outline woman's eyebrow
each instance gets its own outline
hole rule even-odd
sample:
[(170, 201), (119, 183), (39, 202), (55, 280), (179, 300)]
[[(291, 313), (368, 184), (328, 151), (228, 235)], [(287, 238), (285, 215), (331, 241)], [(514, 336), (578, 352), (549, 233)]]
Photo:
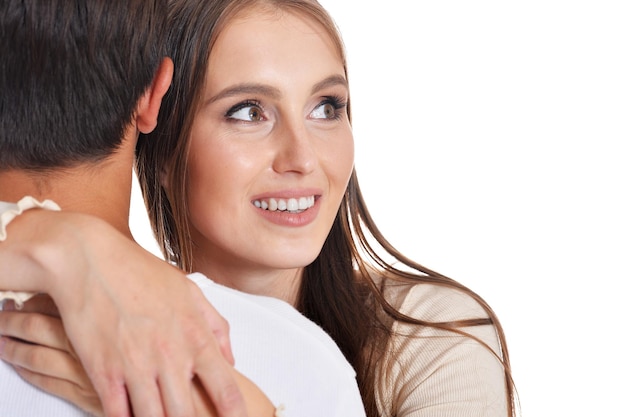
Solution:
[(229, 97), (245, 94), (260, 95), (274, 99), (278, 99), (281, 97), (281, 93), (277, 88), (262, 84), (248, 83), (242, 83), (224, 89), (207, 100), (206, 104), (210, 104), (216, 101)]
[(311, 90), (311, 94), (314, 94), (326, 88), (338, 85), (341, 85), (348, 88), (348, 84), (346, 78), (341, 75), (332, 75), (317, 83), (313, 86)]
[[(264, 96), (273, 99), (279, 99), (282, 95), (279, 89), (265, 84), (249, 83), (244, 83), (231, 86), (224, 89), (206, 101), (207, 105), (219, 100), (229, 97), (248, 94)], [(337, 85), (348, 87), (348, 83), (344, 76), (340, 75), (332, 75), (317, 83), (312, 87), (311, 92), (313, 94), (323, 89)]]

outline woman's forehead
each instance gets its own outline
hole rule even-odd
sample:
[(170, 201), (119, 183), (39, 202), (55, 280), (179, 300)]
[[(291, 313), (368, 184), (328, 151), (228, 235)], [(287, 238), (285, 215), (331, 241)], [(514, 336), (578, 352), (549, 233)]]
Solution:
[(303, 14), (286, 11), (281, 13), (244, 14), (235, 16), (225, 25), (213, 46), (209, 59), (209, 77), (216, 76), (231, 78), (242, 76), (249, 77), (277, 72), (311, 72), (316, 70), (326, 72), (343, 72), (343, 60), (326, 28), (313, 18)]

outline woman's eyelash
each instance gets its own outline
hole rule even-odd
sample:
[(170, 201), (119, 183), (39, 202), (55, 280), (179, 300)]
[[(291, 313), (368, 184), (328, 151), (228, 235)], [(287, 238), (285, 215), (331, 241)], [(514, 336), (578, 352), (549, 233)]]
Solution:
[(257, 107), (260, 109), (262, 109), (260, 102), (257, 100), (245, 100), (245, 101), (238, 103), (232, 107), (225, 113), (225, 117), (230, 117), (238, 111), (248, 107)]
[(344, 112), (340, 110), (344, 110), (347, 106), (347, 100), (339, 96), (332, 95), (334, 96), (325, 96), (321, 102), (320, 102), (319, 106), (329, 104), (333, 106), (335, 110), (335, 113), (332, 119), (340, 119)]
[(329, 104), (333, 105), (337, 110), (342, 109), (346, 107), (348, 102), (344, 99), (338, 96), (326, 96), (322, 102), (319, 104)]

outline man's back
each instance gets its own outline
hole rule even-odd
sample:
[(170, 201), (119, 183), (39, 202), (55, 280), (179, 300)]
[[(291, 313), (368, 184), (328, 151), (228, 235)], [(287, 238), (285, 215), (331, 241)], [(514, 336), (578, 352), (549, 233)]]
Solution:
[(46, 393), (31, 385), (22, 379), (11, 366), (1, 361), (0, 366), (0, 415), (8, 417), (31, 417), (35, 416), (58, 417), (79, 417), (90, 416), (90, 414), (86, 413), (69, 403), (57, 397)]
[[(284, 405), (287, 415), (302, 417), (364, 417), (354, 371), (349, 365), (332, 339), (320, 328), (296, 311), (293, 307), (278, 299), (247, 294), (217, 284), (200, 274), (193, 274), (189, 277), (197, 284), (209, 300), (230, 323), (232, 348), (236, 359), (236, 368), (258, 385), (276, 406)], [(39, 390), (20, 378), (12, 367), (0, 362), (0, 416), (23, 417), (41, 416), (54, 417), (82, 417), (91, 415), (65, 401)]]
[[(53, 199), (62, 207), (98, 217), (131, 236), (127, 228), (128, 201), (131, 185), (132, 163), (138, 130), (144, 132), (153, 129), (161, 99), (171, 79), (171, 70), (163, 50), (167, 6), (165, 0), (1, 0), (0, 5), (0, 50), (3, 61), (0, 70), (0, 200), (12, 200), (27, 195)], [(259, 385), (276, 405), (284, 404), (290, 416), (329, 415), (351, 416), (356, 414), (342, 412), (346, 403), (357, 411), (356, 416), (363, 416), (354, 374), (334, 343), (323, 331), (284, 303), (273, 300), (251, 302), (246, 295), (209, 285), (206, 292), (233, 329), (232, 345), (239, 370)], [(67, 417), (87, 415), (66, 402), (31, 386), (3, 362), (0, 366), (0, 417), (44, 416)], [(99, 368), (91, 370), (92, 383), (104, 374)], [(77, 355), (84, 361), (80, 348), (73, 340)], [(117, 340), (98, 340), (100, 346)], [(73, 320), (84, 322), (81, 316), (74, 315)], [(203, 289), (209, 280), (199, 280)]]

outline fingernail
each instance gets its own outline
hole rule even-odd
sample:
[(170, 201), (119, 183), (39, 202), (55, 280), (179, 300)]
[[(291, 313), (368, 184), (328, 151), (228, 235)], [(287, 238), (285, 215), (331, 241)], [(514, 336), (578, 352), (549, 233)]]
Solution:
[(14, 300), (10, 299), (6, 300), (5, 300), (2, 306), (2, 310), (5, 311), (15, 311), (16, 309), (15, 303)]

